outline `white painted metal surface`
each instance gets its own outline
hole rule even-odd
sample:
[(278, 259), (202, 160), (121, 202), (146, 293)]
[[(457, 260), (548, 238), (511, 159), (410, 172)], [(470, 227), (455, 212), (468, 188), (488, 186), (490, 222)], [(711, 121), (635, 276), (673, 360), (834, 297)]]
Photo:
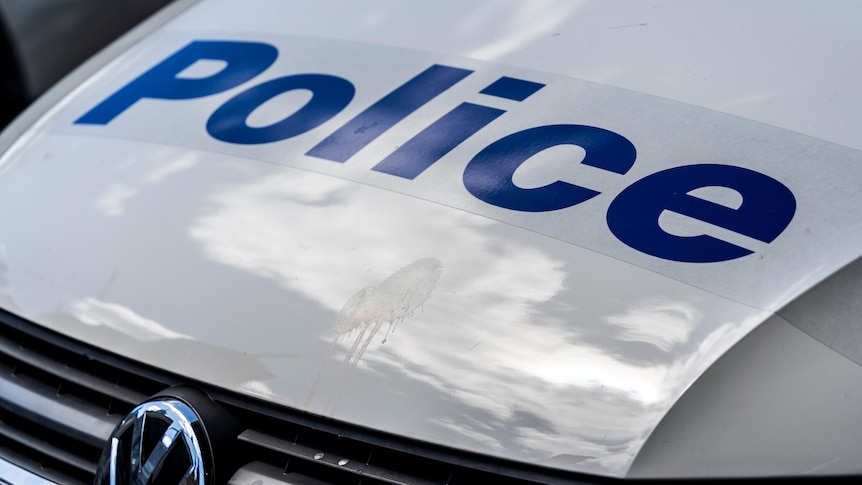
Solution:
[[(680, 396), (712, 363), (772, 313), (859, 255), (862, 202), (856, 190), (862, 154), (852, 126), (862, 126), (857, 91), (845, 88), (859, 80), (858, 35), (844, 23), (857, 6), (837, 3), (821, 27), (815, 5), (788, 8), (781, 3), (614, 5), (597, 2), (445, 2), (427, 6), (390, 2), (343, 2), (331, 8), (260, 0), (251, 2), (202, 1), (83, 84), (5, 153), (0, 166), (0, 305), (46, 326), (135, 359), (250, 395), (372, 428), (519, 461), (608, 476), (624, 476), (649, 434)], [(755, 241), (683, 216), (659, 221), (664, 231), (681, 237), (707, 233), (755, 252), (729, 261), (695, 263), (657, 257), (621, 241), (608, 226), (608, 211), (620, 194), (648, 176), (683, 165), (725, 164), (761, 173), (787, 187), (796, 199), (791, 221), (772, 241)], [(576, 164), (584, 155), (571, 145), (553, 148), (514, 174), (522, 187), (543, 187), (559, 179), (602, 192), (589, 201), (550, 212), (513, 211), (479, 199), (464, 186), (463, 174), (471, 160), (492, 142), (523, 129), (561, 124), (593, 125), (625, 136), (638, 151), (633, 168), (622, 175)], [(320, 126), (284, 140), (255, 144), (232, 143), (213, 137), (206, 124), (218, 108), (245, 90), (278, 77), (308, 72), (346, 78), (357, 90), (349, 105)], [(181, 100), (140, 99), (104, 123), (75, 123), (128, 83), (194, 40), (266, 43), (279, 51), (274, 65), (247, 83), (206, 97)], [(393, 90), (435, 63), (475, 72), (391, 128), (343, 164), (306, 155), (314, 146)], [(463, 101), (507, 111), (411, 180), (371, 168)], [(308, 101), (297, 91), (265, 104), (245, 120), (252, 127), (269, 127)], [(546, 85), (520, 103), (478, 93), (503, 75)], [(740, 194), (719, 191), (698, 196), (737, 209)], [(205, 79), (220, 66), (199, 65), (179, 77)]]

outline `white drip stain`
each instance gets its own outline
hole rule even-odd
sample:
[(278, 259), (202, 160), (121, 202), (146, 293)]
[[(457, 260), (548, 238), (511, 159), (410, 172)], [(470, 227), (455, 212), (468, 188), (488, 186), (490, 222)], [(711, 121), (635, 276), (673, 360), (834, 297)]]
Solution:
[(385, 344), (398, 325), (420, 308), (435, 289), (442, 271), (442, 263), (435, 258), (425, 258), (416, 261), (400, 269), (376, 286), (364, 288), (349, 298), (342, 308), (338, 318), (335, 338), (326, 355), (305, 404), (307, 408), (315, 394), (319, 380), (337, 344), (354, 335), (355, 339), (339, 368), (335, 381), (337, 392), (335, 396), (330, 395), (325, 406), (332, 413), (338, 400), (349, 370), (357, 365), (382, 327), (387, 324), (387, 330), (380, 344)]
[(442, 267), (440, 261), (434, 258), (425, 258), (409, 264), (389, 277), (376, 287), (367, 287), (354, 294), (343, 307), (340, 313), (336, 335), (337, 341), (341, 341), (358, 330), (359, 334), (344, 361), (356, 365), (383, 324), (388, 324), (387, 331), (381, 343), (386, 343), (390, 331), (394, 331), (395, 327), (424, 303), (436, 286)]

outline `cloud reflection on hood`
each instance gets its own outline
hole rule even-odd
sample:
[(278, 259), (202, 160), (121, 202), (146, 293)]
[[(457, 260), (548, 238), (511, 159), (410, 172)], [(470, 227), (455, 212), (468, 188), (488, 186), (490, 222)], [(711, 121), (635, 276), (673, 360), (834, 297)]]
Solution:
[[(330, 343), (328, 355), (306, 355), (306, 365), (288, 370), (316, 376), (305, 390), (274, 381), (264, 383), (274, 394), (312, 412), (437, 442), (505, 456), (566, 465), (578, 470), (617, 474), (628, 467), (644, 440), (676, 399), (713, 360), (764, 317), (761, 313), (637, 268), (555, 240), (451, 208), (332, 177), (290, 169), (257, 182), (238, 186), (212, 196), (212, 211), (197, 220), (190, 233), (212, 260), (269, 279), (342, 316), (334, 321), (292, 322), (309, 330), (309, 338)], [(403, 315), (396, 334), (363, 342), (363, 350), (357, 353), (355, 338), (339, 339), (344, 334), (386, 321), (366, 292), (419, 261), (436, 261), (443, 269), (431, 295)], [(336, 364), (352, 358), (353, 371)], [(345, 307), (355, 319), (345, 319)]]

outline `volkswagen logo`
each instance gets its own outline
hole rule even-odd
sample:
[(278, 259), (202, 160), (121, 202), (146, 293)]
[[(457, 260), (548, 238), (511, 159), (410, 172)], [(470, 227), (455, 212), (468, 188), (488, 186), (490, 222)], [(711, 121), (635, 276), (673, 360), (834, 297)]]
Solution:
[(167, 397), (152, 400), (139, 405), (124, 418), (111, 435), (99, 464), (95, 483), (100, 485), (137, 484), (164, 484), (203, 485), (211, 482), (213, 459), (200, 417), (191, 406), (178, 399)]

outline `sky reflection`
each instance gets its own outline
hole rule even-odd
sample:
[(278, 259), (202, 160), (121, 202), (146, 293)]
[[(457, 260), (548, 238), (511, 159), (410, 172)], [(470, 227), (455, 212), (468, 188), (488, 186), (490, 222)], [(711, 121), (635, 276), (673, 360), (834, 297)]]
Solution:
[[(3, 298), (37, 321), (133, 358), (224, 387), (364, 426), (513, 459), (611, 475), (622, 475), (650, 432), (682, 392), (720, 354), (763, 319), (766, 314), (636, 267), (514, 226), (402, 194), (326, 175), (224, 155), (124, 141), (103, 141), (75, 166), (30, 150), (37, 163), (16, 165), (14, 181), (5, 193), (27, 207), (27, 217), (0, 204), (7, 285)], [(135, 191), (107, 212), (100, 203), (118, 182)], [(81, 152), (81, 137), (56, 137), (46, 152)], [(60, 184), (82, 170), (92, 175), (74, 184)], [(55, 183), (44, 183), (43, 171), (51, 174)], [(56, 221), (33, 226), (33, 220)]]
[[(289, 171), (213, 195), (211, 211), (197, 219), (190, 233), (212, 260), (266, 278), (341, 315), (326, 322), (296, 322), (318, 341), (330, 345), (324, 356), (309, 355), (289, 372), (315, 374), (308, 387), (301, 389), (276, 380), (266, 383), (274, 394), (314, 412), (452, 445), (612, 475), (626, 469), (643, 441), (676, 398), (711, 361), (758, 322), (759, 313), (692, 288), (545, 237), (439, 205), (319, 174)], [(407, 312), (394, 333), (370, 331), (344, 339), (344, 313), (366, 315), (357, 321), (379, 330), (380, 310), (365, 303), (366, 293), (418, 261), (434, 261), (440, 264), (439, 280), (422, 304)], [(383, 409), (401, 409), (397, 415)]]

